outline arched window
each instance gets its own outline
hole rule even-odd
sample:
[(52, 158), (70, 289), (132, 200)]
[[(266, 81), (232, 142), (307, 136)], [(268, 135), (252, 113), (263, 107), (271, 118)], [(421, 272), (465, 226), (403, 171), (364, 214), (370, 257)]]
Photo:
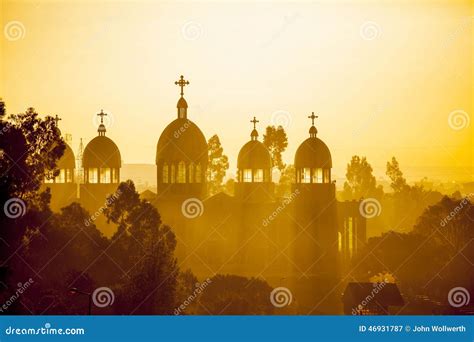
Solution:
[(175, 183), (175, 166), (173, 163), (171, 166), (171, 176), (170, 183)]
[(312, 170), (312, 183), (323, 183), (323, 170), (320, 168), (316, 168)]
[(188, 181), (189, 183), (193, 183), (194, 181), (194, 177), (195, 177), (194, 173), (195, 169), (194, 163), (191, 162), (189, 165)]
[(263, 182), (263, 173), (264, 175), (263, 169), (255, 169), (254, 172), (254, 176), (253, 181), (256, 182)]
[(98, 183), (98, 168), (89, 168), (88, 173), (88, 183)]
[(119, 168), (113, 168), (111, 169), (112, 175), (112, 183), (117, 184), (115, 183), (119, 183)]
[(111, 183), (111, 169), (109, 168), (100, 168), (100, 183), (107, 184)]
[(74, 170), (75, 169), (67, 169), (65, 170), (66, 172), (66, 183), (71, 183), (73, 182)]
[(303, 168), (302, 170), (301, 179), (301, 183), (311, 183), (311, 169), (309, 168)]
[(195, 182), (197, 183), (201, 183), (202, 172), (201, 171), (201, 166), (199, 163), (196, 165), (195, 176)]
[(169, 168), (167, 163), (164, 163), (162, 169), (162, 182), (164, 183), (168, 183), (169, 181)]
[(252, 169), (244, 169), (243, 172), (243, 182), (252, 182)]
[(59, 173), (55, 178), (54, 183), (65, 183), (66, 181), (66, 170), (64, 169), (60, 169)]
[(329, 183), (331, 182), (330, 175), (330, 169), (324, 169), (323, 171), (323, 175), (324, 183)]
[(177, 183), (186, 183), (186, 166), (184, 162), (182, 161), (178, 163), (178, 170), (177, 179)]

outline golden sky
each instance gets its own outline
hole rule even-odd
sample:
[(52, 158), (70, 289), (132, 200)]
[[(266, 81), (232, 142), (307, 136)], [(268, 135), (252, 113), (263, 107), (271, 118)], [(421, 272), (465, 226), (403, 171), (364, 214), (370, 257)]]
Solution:
[(80, 136), (87, 142), (96, 135), (95, 115), (102, 108), (112, 116), (107, 134), (119, 145), (124, 163), (154, 163), (156, 143), (163, 128), (175, 118), (179, 89), (174, 83), (182, 73), (191, 83), (184, 91), (189, 105), (189, 118), (198, 124), (207, 138), (217, 132), (231, 163), (230, 172), (234, 174), (238, 150), (249, 138), (252, 116), (258, 116), (261, 137), (265, 126), (280, 123), (285, 125), (289, 138), (289, 147), (283, 158), (291, 163), (297, 146), (308, 137), (310, 121), (307, 117), (313, 111), (320, 116), (317, 120), (318, 136), (331, 148), (335, 175), (342, 177), (347, 163), (353, 154), (366, 155), (379, 176), (383, 174), (386, 161), (396, 155), (409, 178), (420, 178), (424, 175), (445, 180), (473, 180), (474, 165), (473, 44), (474, 13), (471, 1), (391, 1), (240, 2), (62, 1), (0, 1), (0, 11), (2, 34), (0, 38), (0, 95), (5, 101), (9, 113), (21, 112), (31, 105), (41, 113), (59, 114), (63, 119), (60, 124), (63, 133), (73, 134), (72, 148), (76, 151)]

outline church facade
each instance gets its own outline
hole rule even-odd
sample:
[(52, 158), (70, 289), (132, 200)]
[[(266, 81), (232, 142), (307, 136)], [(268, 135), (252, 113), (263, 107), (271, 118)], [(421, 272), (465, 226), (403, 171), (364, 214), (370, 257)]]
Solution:
[[(184, 88), (190, 83), (182, 76), (175, 83), (181, 89), (176, 116), (164, 130), (158, 140), (155, 159), (157, 183), (156, 197), (151, 200), (161, 214), (162, 221), (172, 227), (178, 241), (176, 253), (181, 269), (190, 269), (201, 280), (219, 273), (264, 278), (272, 287), (285, 287), (291, 291), (300, 314), (337, 314), (344, 285), (343, 276), (352, 257), (365, 243), (366, 222), (359, 212), (359, 201), (339, 202), (336, 198), (335, 183), (332, 179), (332, 158), (329, 148), (317, 135), (314, 113), (309, 117), (312, 121), (308, 137), (299, 145), (294, 158), (295, 173), (290, 195), (282, 198), (276, 196), (272, 176), (272, 159), (269, 151), (260, 140), (257, 125), (258, 121), (254, 116), (250, 139), (242, 147), (238, 155), (236, 182), (233, 196), (222, 192), (211, 196), (207, 195), (208, 148), (205, 136), (196, 124), (189, 119), (187, 102), (184, 97)], [(100, 124), (97, 136), (86, 147), (83, 157), (84, 176), (80, 186), (80, 200), (90, 212), (104, 204), (106, 197), (114, 192), (120, 180), (121, 157), (119, 149), (112, 140), (105, 136), (105, 126)]]

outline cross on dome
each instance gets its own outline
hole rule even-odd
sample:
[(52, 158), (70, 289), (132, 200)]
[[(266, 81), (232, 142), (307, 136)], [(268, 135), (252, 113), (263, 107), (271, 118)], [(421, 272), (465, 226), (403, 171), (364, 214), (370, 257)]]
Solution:
[(259, 120), (256, 120), (256, 117), (254, 116), (253, 120), (250, 121), (252, 124), (253, 122), (254, 130), (256, 129), (256, 124), (259, 123)]
[(52, 119), (56, 122), (55, 123), (56, 128), (58, 128), (58, 122), (62, 120), (60, 117), (56, 114), (54, 118)]
[(313, 111), (311, 116), (308, 116), (308, 118), (312, 119), (312, 126), (314, 126), (314, 120), (319, 117), (315, 115)]
[(314, 120), (319, 117), (315, 115), (313, 111), (312, 114), (313, 115), (308, 116), (312, 121), (312, 126), (311, 126), (309, 131), (310, 137), (316, 138), (317, 132), (318, 132), (315, 126), (314, 125)]
[(179, 86), (181, 89), (180, 95), (183, 96), (184, 94), (184, 87), (187, 85), (189, 85), (189, 81), (185, 80), (183, 75), (181, 75), (179, 80), (174, 83)]
[(103, 110), (101, 110), (101, 112), (96, 115), (101, 117), (101, 124), (103, 124), (103, 117), (106, 116), (107, 116), (107, 114), (103, 112)]

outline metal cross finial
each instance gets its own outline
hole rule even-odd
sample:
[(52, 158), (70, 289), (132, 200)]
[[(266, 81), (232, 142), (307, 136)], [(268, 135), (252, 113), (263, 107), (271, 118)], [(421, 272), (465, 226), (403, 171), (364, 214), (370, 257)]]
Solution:
[(58, 127), (58, 122), (62, 120), (57, 114), (56, 114), (54, 119), (56, 127)]
[(253, 123), (254, 127), (255, 130), (256, 128), (256, 123), (257, 123), (260, 121), (255, 119), (257, 118), (254, 116), (253, 120), (252, 120), (249, 122)]
[(311, 116), (308, 116), (308, 118), (312, 119), (312, 124), (314, 127), (314, 122), (315, 118), (317, 118), (319, 117), (315, 115), (313, 111)]
[(189, 85), (189, 81), (184, 80), (184, 76), (182, 75), (181, 74), (179, 81), (176, 81), (175, 84), (179, 86), (180, 86), (181, 90), (181, 96), (185, 95), (184, 94), (183, 90), (186, 85)]
[(100, 111), (102, 112), (96, 115), (101, 117), (101, 124), (103, 124), (103, 117), (106, 116), (107, 116), (107, 114), (103, 112), (103, 110)]

